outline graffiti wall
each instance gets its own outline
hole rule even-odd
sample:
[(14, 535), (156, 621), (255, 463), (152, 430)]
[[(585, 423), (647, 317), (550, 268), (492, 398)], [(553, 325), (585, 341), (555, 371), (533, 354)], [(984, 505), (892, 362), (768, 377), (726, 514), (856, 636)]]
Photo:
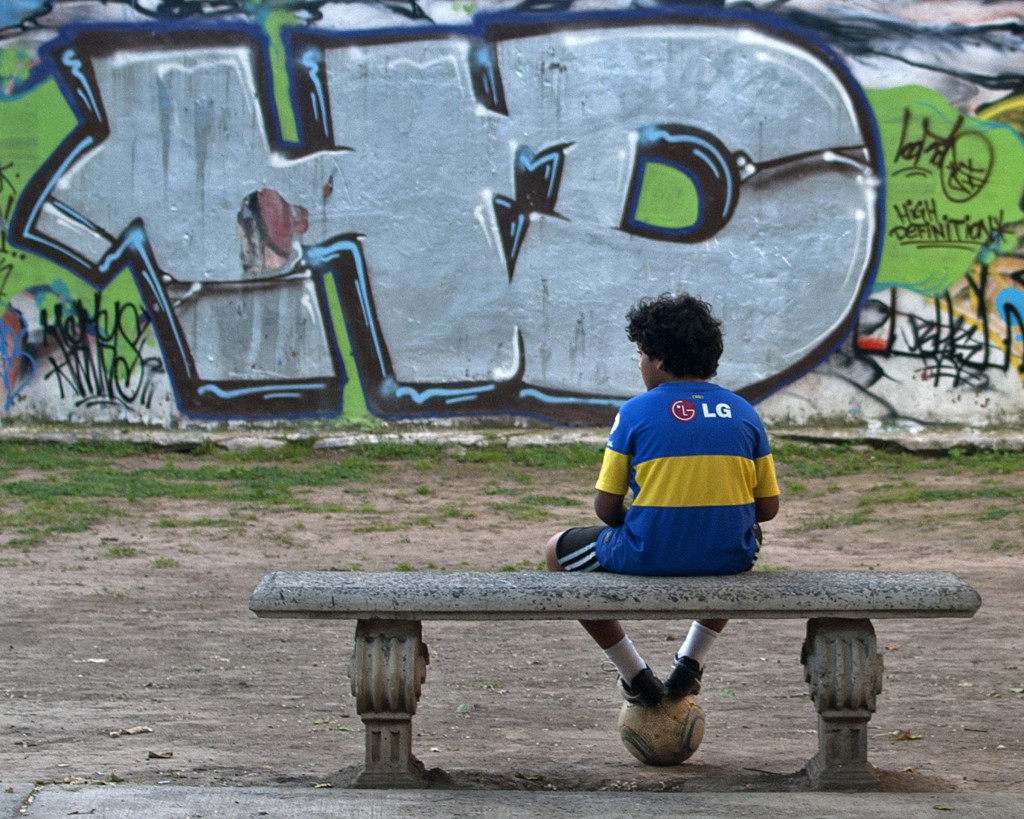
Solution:
[(726, 326), (726, 351), (716, 380), (754, 400), (769, 424), (838, 422), (1015, 425), (1024, 421), (1024, 5), (1020, 2), (594, 2), (477, 3), (328, 0), (20, 1), (0, 7), (0, 424), (42, 420), (186, 427), (225, 422), (348, 421), (512, 416), (563, 424), (606, 424), (622, 401), (643, 388), (623, 326), (626, 309), (641, 297), (685, 289), (711, 302)]

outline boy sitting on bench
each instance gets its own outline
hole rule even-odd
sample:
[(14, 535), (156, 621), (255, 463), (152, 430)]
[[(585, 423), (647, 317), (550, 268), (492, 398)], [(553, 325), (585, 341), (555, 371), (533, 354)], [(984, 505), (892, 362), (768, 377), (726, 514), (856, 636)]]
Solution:
[[(604, 525), (568, 529), (552, 537), (545, 546), (545, 563), (550, 571), (607, 571), (638, 575), (722, 575), (751, 570), (760, 545), (760, 522), (774, 518), (779, 508), (779, 489), (767, 435), (757, 413), (745, 399), (711, 382), (723, 351), (722, 327), (705, 302), (686, 294), (664, 296), (639, 302), (627, 312), (627, 336), (638, 345), (640, 373), (647, 391), (623, 403), (611, 430), (596, 488), (594, 510)], [(679, 697), (699, 693), (704, 661), (713, 642), (728, 622), (724, 619), (694, 620), (664, 683), (649, 668), (617, 620), (584, 620), (580, 623), (604, 651), (619, 673), (619, 685), (625, 700), (654, 706), (665, 696)], [(633, 502), (624, 504), (629, 491)]]

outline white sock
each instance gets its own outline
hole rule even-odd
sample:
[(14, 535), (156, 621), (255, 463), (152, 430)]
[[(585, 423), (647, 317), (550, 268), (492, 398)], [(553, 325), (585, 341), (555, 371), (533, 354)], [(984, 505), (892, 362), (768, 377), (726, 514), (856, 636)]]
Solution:
[(632, 681), (637, 674), (644, 670), (647, 665), (634, 646), (628, 635), (615, 645), (605, 651), (607, 658), (613, 663), (619, 674), (627, 684)]
[(704, 626), (698, 622), (694, 621), (691, 626), (687, 636), (678, 652), (677, 656), (689, 657), (697, 662), (702, 669), (707, 655), (718, 634), (718, 633)]

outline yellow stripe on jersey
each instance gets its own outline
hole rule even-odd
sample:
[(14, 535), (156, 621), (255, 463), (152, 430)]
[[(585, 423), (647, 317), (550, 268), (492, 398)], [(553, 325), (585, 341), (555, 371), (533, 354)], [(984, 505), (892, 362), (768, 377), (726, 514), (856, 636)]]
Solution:
[(755, 498), (772, 497), (779, 495), (780, 491), (777, 480), (773, 456), (769, 454), (755, 460), (756, 474), (757, 479), (754, 491)]
[(595, 489), (616, 495), (626, 495), (630, 488), (630, 466), (631, 460), (629, 456), (610, 449), (605, 449), (602, 464), (597, 483)]
[(664, 507), (716, 506), (730, 506), (754, 503), (752, 488), (755, 481), (755, 465), (750, 459), (737, 456), (701, 456), (680, 456), (655, 459), (636, 465), (636, 480), (641, 490), (633, 505)]
[[(773, 458), (770, 454), (752, 461), (740, 456), (678, 456), (651, 460), (638, 465), (636, 479), (641, 491), (635, 505), (661, 507), (718, 506), (751, 504), (755, 497), (771, 497), (779, 494)], [(631, 460), (629, 456), (606, 448), (596, 488), (607, 493), (625, 495), (630, 489)]]

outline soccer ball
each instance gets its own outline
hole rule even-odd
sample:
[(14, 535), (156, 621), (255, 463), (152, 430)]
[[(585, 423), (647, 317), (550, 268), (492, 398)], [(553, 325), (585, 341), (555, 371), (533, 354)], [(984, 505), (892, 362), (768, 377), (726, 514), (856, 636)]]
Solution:
[(691, 757), (697, 750), (703, 738), (705, 726), (704, 711), (693, 695), (682, 697), (666, 697), (656, 706), (650, 707), (638, 704), (624, 703), (619, 715), (618, 726), (622, 742), (632, 755), (645, 764), (657, 766), (677, 765)]

